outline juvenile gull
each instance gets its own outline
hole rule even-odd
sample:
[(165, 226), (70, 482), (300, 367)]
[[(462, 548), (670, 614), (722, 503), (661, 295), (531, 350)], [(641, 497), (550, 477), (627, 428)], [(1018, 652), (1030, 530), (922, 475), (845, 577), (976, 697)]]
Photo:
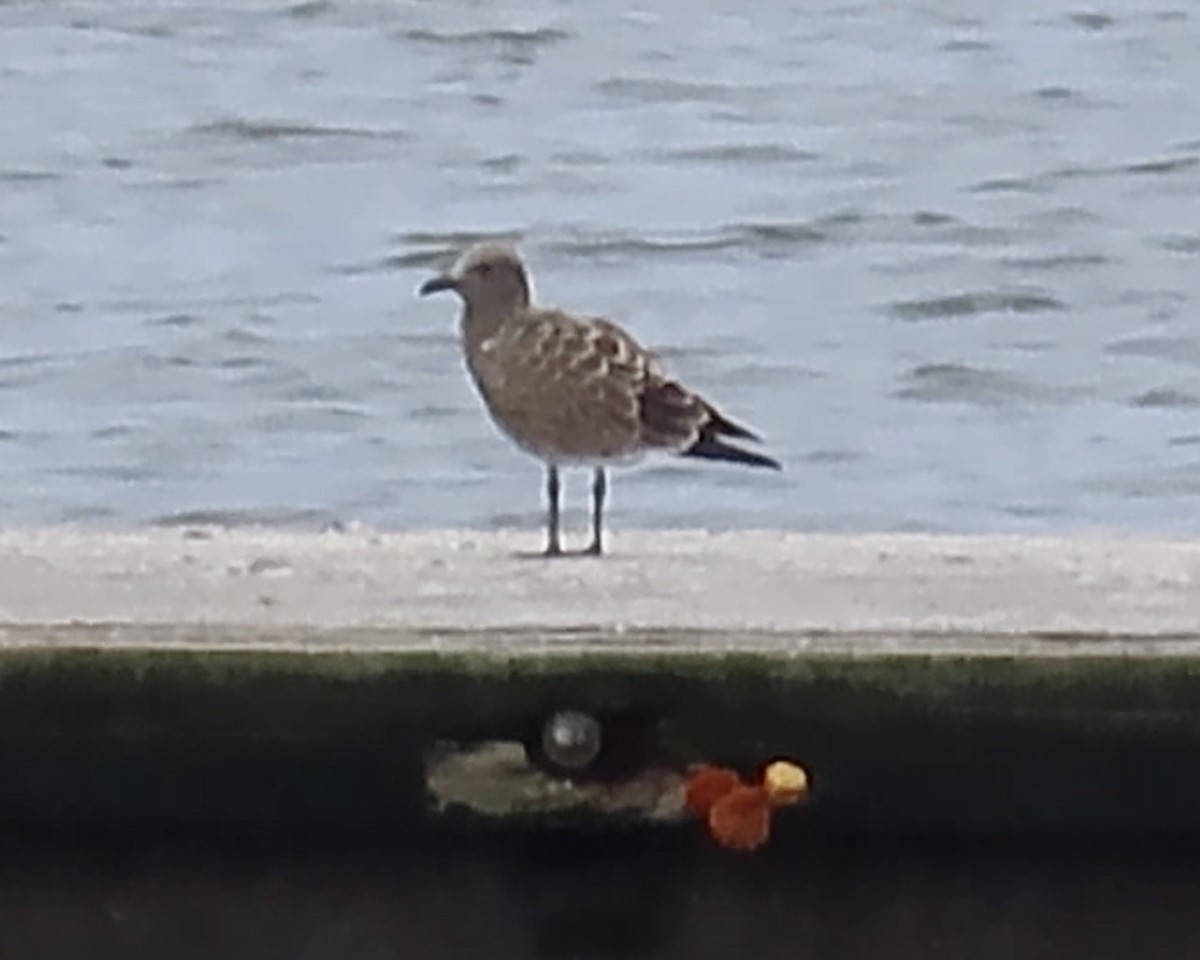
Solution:
[(562, 554), (559, 532), (560, 467), (581, 465), (593, 468), (592, 541), (586, 553), (602, 554), (602, 518), (607, 489), (606, 466), (631, 462), (650, 450), (662, 450), (689, 456), (781, 470), (777, 461), (727, 442), (726, 438), (759, 440), (752, 431), (724, 417), (710, 404), (663, 373), (655, 356), (611, 321), (532, 306), (528, 273), (516, 252), (505, 244), (481, 243), (464, 253), (449, 273), (428, 280), (418, 289), (421, 296), (452, 289), (463, 300), (460, 333), (467, 366), (493, 420), (517, 445), (545, 463), (548, 510), (546, 556)]

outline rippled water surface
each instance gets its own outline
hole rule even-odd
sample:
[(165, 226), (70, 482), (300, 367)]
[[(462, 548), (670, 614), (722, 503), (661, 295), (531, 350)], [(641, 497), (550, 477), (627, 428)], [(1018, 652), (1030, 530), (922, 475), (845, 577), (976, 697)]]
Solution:
[[(1200, 10), (1181, 0), (1124, 0), (1092, 6), (1037, 2), (763, 2), (665, 0), (640, 6), (574, 2), (163, 0), (159, 3), (8, 0), (0, 12), (0, 522), (176, 523), (205, 518), (307, 524), (536, 526), (540, 513), (540, 469), (494, 434), (462, 372), (450, 299), (415, 300), (414, 287), (473, 237), (496, 234), (520, 239), (544, 302), (613, 316), (657, 349), (674, 372), (765, 434), (788, 469), (779, 475), (660, 458), (616, 478), (615, 524), (998, 531), (1112, 529), (1200, 533)], [(582, 508), (583, 478), (569, 478), (568, 495)]]

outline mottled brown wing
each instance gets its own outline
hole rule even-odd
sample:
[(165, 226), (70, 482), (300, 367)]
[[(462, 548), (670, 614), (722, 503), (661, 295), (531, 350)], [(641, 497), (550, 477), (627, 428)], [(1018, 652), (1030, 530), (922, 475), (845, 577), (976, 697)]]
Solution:
[(708, 417), (707, 407), (701, 399), (675, 382), (659, 378), (645, 381), (639, 395), (639, 412), (643, 435), (648, 445), (676, 448), (685, 446), (695, 440), (700, 428)]
[[(595, 363), (597, 354), (602, 360), (595, 375), (609, 387), (632, 397), (639, 436), (639, 445), (675, 449), (688, 447), (707, 434), (728, 436), (756, 440), (755, 434), (724, 417), (701, 397), (666, 376), (654, 355), (619, 326), (600, 317), (586, 321), (587, 338), (591, 347), (591, 360)], [(572, 318), (556, 315), (558, 319), (574, 324)]]
[(753, 431), (728, 419), (700, 397), (672, 381), (660, 380), (646, 386), (641, 396), (641, 416), (646, 442), (672, 447), (685, 456), (734, 462), (753, 466), (781, 469), (780, 464), (772, 458), (728, 443), (725, 438), (736, 438), (756, 441), (760, 439)]
[(680, 449), (693, 443), (706, 425), (716, 417), (723, 420), (700, 397), (665, 376), (655, 355), (614, 324), (603, 320), (593, 321), (597, 347), (609, 361), (610, 375), (621, 380), (623, 389), (631, 393), (635, 407), (640, 446)]
[(504, 389), (491, 391), (490, 401), (497, 416), (515, 433), (515, 421), (530, 445), (571, 458), (617, 458), (635, 452), (639, 444), (639, 411), (635, 385), (638, 379), (638, 363), (627, 337), (610, 324), (578, 320), (555, 310), (531, 313), (524, 322), (510, 325), (497, 349), (503, 354)]
[(614, 365), (622, 371), (635, 396), (641, 443), (646, 446), (679, 449), (695, 441), (706, 423), (719, 415), (698, 396), (667, 377), (660, 366), (657, 357), (620, 328), (606, 321), (595, 321), (602, 334), (601, 342), (605, 345)]

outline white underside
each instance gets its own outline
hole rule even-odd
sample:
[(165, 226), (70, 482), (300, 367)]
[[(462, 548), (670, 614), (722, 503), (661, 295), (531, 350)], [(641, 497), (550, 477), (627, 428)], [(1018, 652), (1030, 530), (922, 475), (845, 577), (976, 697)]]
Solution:
[(563, 467), (626, 467), (635, 465), (648, 454), (675, 454), (686, 448), (687, 444), (682, 444), (677, 447), (655, 446), (646, 446), (627, 453), (614, 456), (566, 456), (557, 451), (543, 448), (529, 443), (514, 432), (489, 409), (489, 414), (494, 424), (501, 434), (513, 443), (521, 450), (545, 463)]
[(608, 457), (582, 456), (565, 456), (558, 452), (543, 449), (524, 443), (518, 438), (503, 431), (522, 451), (549, 465), (564, 467), (626, 467), (635, 465), (648, 454), (657, 453), (669, 453), (674, 452), (667, 448), (645, 448), (626, 454)]
[(646, 451), (639, 452), (621, 457), (599, 458), (575, 458), (556, 456), (547, 456), (539, 452), (529, 451), (546, 463), (562, 467), (585, 467), (589, 468), (604, 467), (625, 467), (635, 465), (645, 457)]

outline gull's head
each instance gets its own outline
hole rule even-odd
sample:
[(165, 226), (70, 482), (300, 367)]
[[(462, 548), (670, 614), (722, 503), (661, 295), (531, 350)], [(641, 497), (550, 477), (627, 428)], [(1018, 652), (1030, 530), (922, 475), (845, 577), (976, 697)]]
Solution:
[(528, 305), (530, 301), (529, 283), (523, 263), (513, 247), (495, 242), (486, 242), (474, 246), (464, 253), (449, 272), (426, 281), (418, 290), (421, 296), (452, 289), (460, 296), (469, 309), (511, 311)]

